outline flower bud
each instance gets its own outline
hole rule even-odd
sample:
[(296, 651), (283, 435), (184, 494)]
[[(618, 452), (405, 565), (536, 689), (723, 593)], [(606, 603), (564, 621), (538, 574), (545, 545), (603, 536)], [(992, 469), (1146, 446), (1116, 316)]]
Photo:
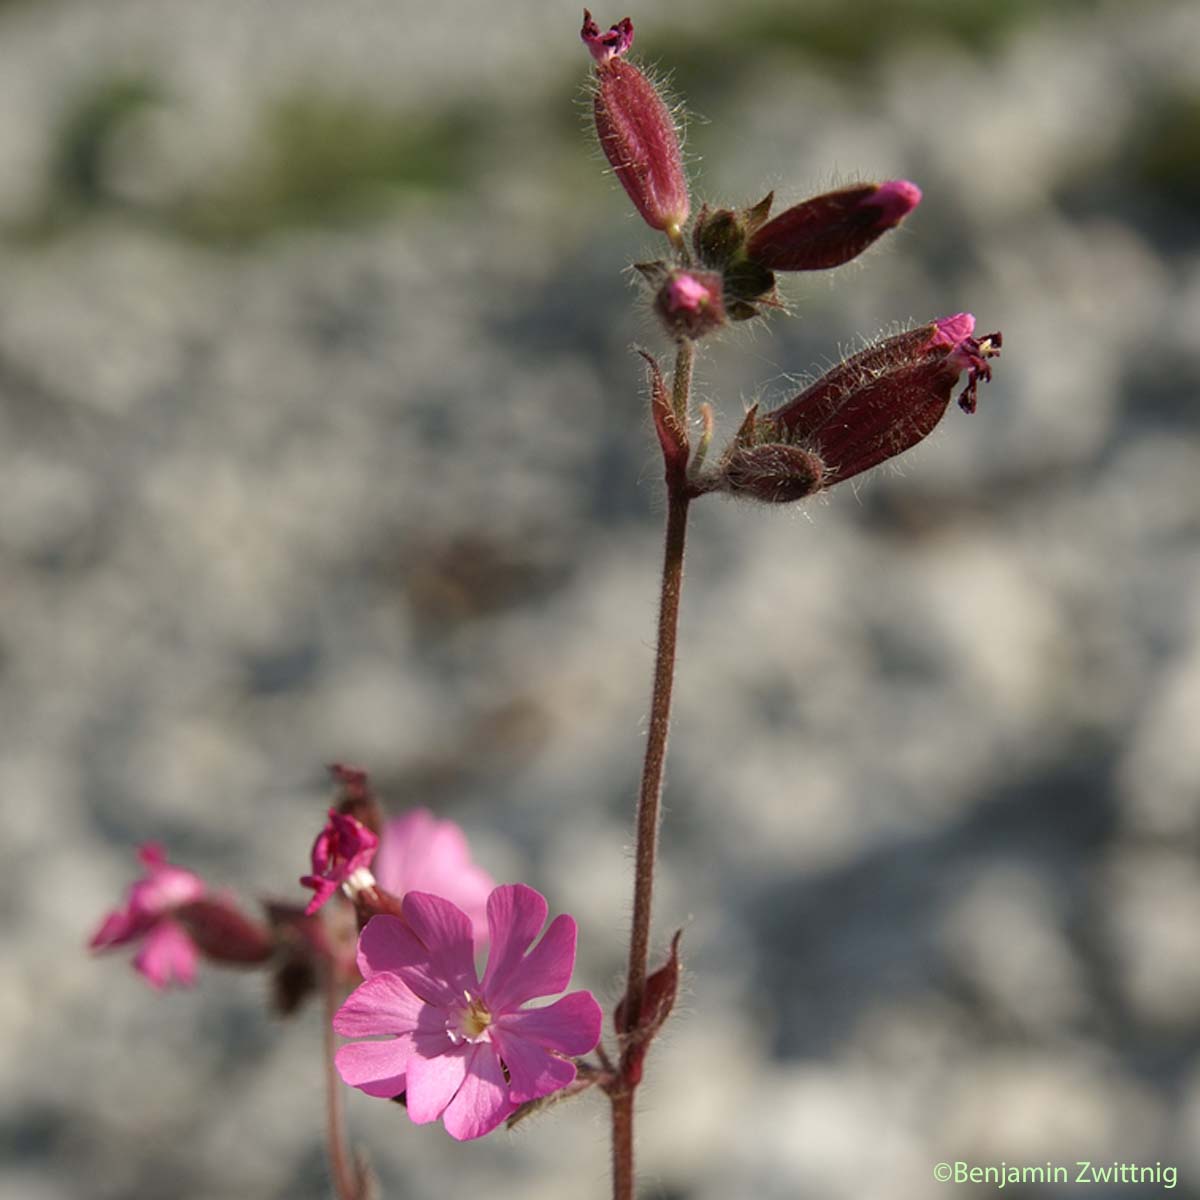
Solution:
[(853, 259), (913, 210), (921, 200), (921, 190), (911, 182), (899, 180), (878, 184), (856, 185), (814, 197), (785, 211), (753, 232), (747, 241), (746, 254), (751, 260), (772, 271), (815, 270), (836, 267)]
[(675, 339), (684, 338), (697, 339), (725, 324), (723, 297), (723, 282), (720, 274), (687, 270), (676, 270), (669, 273), (655, 295), (655, 309), (669, 334)]
[(634, 205), (649, 225), (677, 241), (691, 209), (676, 126), (669, 109), (645, 75), (624, 58), (633, 40), (633, 26), (628, 17), (603, 34), (586, 9), (581, 36), (596, 62), (596, 85), (593, 106), (596, 128), (603, 151)]
[(998, 332), (976, 339), (973, 335), (975, 321), (971, 313), (956, 314), (883, 341), (847, 359), (785, 405), (759, 419), (755, 435), (759, 441), (783, 442), (809, 450), (823, 462), (826, 487), (846, 480), (906, 450), (924, 439), (941, 420), (960, 375), (967, 371), (967, 382), (957, 401), (965, 412), (974, 412), (978, 382), (992, 377), (988, 360), (1000, 353), (1001, 336)]
[(781, 443), (768, 443), (747, 447), (735, 446), (724, 459), (715, 483), (715, 489), (766, 503), (789, 503), (809, 496), (820, 490), (824, 481), (824, 465), (818, 456), (798, 446)]
[(202, 955), (217, 963), (247, 965), (261, 963), (271, 957), (275, 943), (266, 927), (242, 914), (231, 902), (221, 898), (202, 898), (177, 908), (175, 916)]

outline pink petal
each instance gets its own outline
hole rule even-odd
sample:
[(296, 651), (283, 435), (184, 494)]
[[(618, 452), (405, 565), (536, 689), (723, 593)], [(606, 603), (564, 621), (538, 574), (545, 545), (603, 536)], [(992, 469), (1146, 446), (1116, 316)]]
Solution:
[(410, 890), (437, 890), (421, 887), (415, 883), (432, 836), (435, 819), (428, 809), (416, 809), (386, 823), (381, 836), (380, 845), (373, 864), (373, 872), (379, 884), (394, 894), (402, 896)]
[(509, 1072), (511, 1083), (510, 1094), (513, 1101), (519, 1103), (545, 1096), (565, 1086), (574, 1080), (577, 1071), (574, 1063), (553, 1054), (543, 1047), (499, 1027), (494, 1027), (491, 1034), (492, 1040)]
[(117, 909), (107, 915), (89, 942), (89, 948), (99, 950), (127, 943), (144, 931), (146, 922), (137, 923), (127, 909)]
[(189, 987), (195, 982), (197, 954), (194, 944), (182, 927), (168, 919), (162, 919), (149, 931), (141, 948), (133, 961), (133, 965), (154, 987), (162, 989), (173, 981)]
[(415, 963), (397, 970), (413, 990), (431, 1002), (447, 1006), (460, 1002), (464, 993), (479, 988), (474, 963), (474, 950), (470, 921), (462, 911), (445, 899), (422, 892), (409, 892), (403, 902), (402, 911), (412, 934), (427, 948), (425, 963)]
[(368, 1094), (376, 1097), (391, 1098), (406, 1090), (406, 1068), (413, 1053), (412, 1038), (398, 1037), (382, 1041), (351, 1042), (338, 1048), (335, 1057), (335, 1064), (342, 1079), (347, 1085), (358, 1088)]
[(460, 907), (471, 919), (477, 943), (486, 939), (487, 930), (485, 906), (487, 897), (495, 885), (488, 874), (472, 863), (466, 838), (460, 827), (450, 820), (439, 821), (427, 809), (418, 809), (386, 823), (373, 867), (374, 876), (383, 888), (401, 897), (411, 891), (420, 891), (443, 897)]
[(333, 1018), (333, 1028), (341, 1035), (351, 1037), (409, 1034), (417, 1030), (422, 1014), (429, 1006), (411, 991), (397, 975), (385, 973), (373, 975), (351, 993)]
[(437, 1120), (462, 1084), (467, 1072), (468, 1061), (477, 1047), (463, 1043), (431, 1058), (416, 1053), (407, 1062), (407, 1111), (414, 1123), (423, 1124)]
[(395, 972), (404, 967), (425, 963), (428, 958), (427, 950), (404, 921), (392, 915), (376, 915), (367, 922), (359, 937), (357, 956), (357, 964), (365, 979), (383, 972)]
[(460, 1141), (481, 1137), (495, 1129), (518, 1106), (511, 1098), (495, 1048), (488, 1043), (481, 1043), (472, 1048), (475, 1052), (470, 1060), (464, 1082), (443, 1113), (445, 1128), (450, 1135)]
[(299, 878), (300, 885), (313, 889), (315, 893), (305, 910), (305, 916), (312, 916), (338, 891), (339, 885), (321, 877), (310, 875), (306, 875)]
[(508, 1043), (514, 1036), (566, 1055), (578, 1055), (590, 1052), (599, 1040), (602, 1023), (602, 1012), (593, 995), (585, 990), (568, 994), (547, 1007), (511, 1012), (498, 1017), (494, 1027)]
[(521, 967), (524, 954), (545, 923), (549, 907), (540, 893), (522, 884), (498, 886), (489, 897), (487, 906), (491, 945), (483, 986), (490, 1003), (498, 996), (520, 986), (514, 983), (514, 977)]
[(496, 971), (492, 990), (487, 992), (488, 1003), (494, 1013), (502, 1013), (515, 1009), (532, 998), (559, 994), (569, 985), (576, 952), (577, 927), (573, 918), (564, 914), (555, 918), (539, 943), (506, 977)]

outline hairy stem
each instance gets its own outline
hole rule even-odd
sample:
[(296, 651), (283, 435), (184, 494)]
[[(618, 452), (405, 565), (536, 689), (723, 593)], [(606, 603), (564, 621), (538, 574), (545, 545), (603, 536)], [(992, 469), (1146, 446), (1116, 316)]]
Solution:
[(331, 964), (326, 964), (322, 972), (325, 1083), (326, 1097), (326, 1128), (327, 1150), (331, 1179), (337, 1200), (360, 1200), (359, 1176), (348, 1149), (342, 1106), (342, 1084), (335, 1067), (334, 1054), (336, 1049), (333, 1019), (340, 1000), (337, 981)]
[[(672, 489), (669, 493), (651, 711), (637, 814), (633, 913), (624, 1008), (624, 1029), (632, 1032), (623, 1054), (618, 1079), (610, 1091), (612, 1108), (613, 1200), (634, 1200), (634, 1095), (640, 1076), (645, 1044), (637, 1037), (646, 987), (650, 941), (654, 874), (656, 862), (661, 798), (674, 675), (689, 496), (684, 490)], [(685, 340), (678, 345), (671, 403), (682, 425), (686, 428), (694, 351), (691, 343)]]

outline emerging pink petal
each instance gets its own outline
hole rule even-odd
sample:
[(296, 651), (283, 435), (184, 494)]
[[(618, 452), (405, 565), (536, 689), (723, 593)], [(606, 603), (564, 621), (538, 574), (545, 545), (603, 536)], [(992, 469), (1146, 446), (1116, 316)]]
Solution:
[(596, 62), (602, 64), (615, 57), (620, 57), (627, 53), (633, 42), (634, 31), (631, 19), (627, 16), (604, 33), (585, 8), (581, 37)]
[(311, 887), (315, 893), (306, 910), (307, 916), (315, 913), (339, 887), (351, 880), (357, 872), (367, 870), (374, 856), (379, 839), (354, 817), (330, 808), (328, 821), (315, 839), (311, 853), (312, 873), (300, 878), (302, 886)]

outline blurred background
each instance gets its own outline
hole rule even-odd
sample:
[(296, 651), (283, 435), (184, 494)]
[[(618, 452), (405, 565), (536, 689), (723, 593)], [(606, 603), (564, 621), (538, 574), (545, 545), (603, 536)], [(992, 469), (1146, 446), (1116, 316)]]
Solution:
[[(459, 821), (495, 877), (532, 883), (582, 927), (575, 983), (615, 1000), (627, 937), (630, 833), (648, 701), (663, 501), (634, 342), (665, 351), (624, 266), (662, 251), (603, 166), (588, 124), (579, 7), (550, 0), (419, 5), (413, 0), (10, 0), (0, 5), (0, 774), (5, 826), (1, 1194), (25, 1200), (326, 1197), (317, 1010), (283, 1024), (264, 1015), (265, 980), (205, 968), (197, 990), (155, 996), (122, 960), (89, 958), (83, 944), (134, 875), (133, 845), (153, 837), (218, 887), (293, 899), (329, 794), (323, 765), (336, 758), (368, 766), (394, 809), (425, 804)], [(632, 11), (639, 50), (687, 100), (695, 198), (741, 205), (775, 187), (781, 207), (841, 181), (911, 177), (926, 199), (903, 229), (850, 268), (786, 281), (796, 317), (736, 330), (705, 348), (697, 383), (727, 434), (753, 399), (776, 400), (875, 333), (968, 309), (1006, 342), (974, 418), (952, 409), (929, 442), (856, 486), (781, 512), (709, 499), (694, 509), (657, 914), (658, 945), (683, 926), (687, 995), (652, 1057), (639, 1121), (645, 1196), (665, 1200), (927, 1198), (935, 1163), (1158, 1162), (1178, 1169), (1177, 1196), (1200, 1196), (1200, 223), (1200, 7), (1190, 0), (1120, 3), (950, 0), (645, 1)], [(607, 1106), (596, 1096), (467, 1147), (354, 1093), (349, 1117), (391, 1200), (473, 1195), (526, 1199), (607, 1196)]]

